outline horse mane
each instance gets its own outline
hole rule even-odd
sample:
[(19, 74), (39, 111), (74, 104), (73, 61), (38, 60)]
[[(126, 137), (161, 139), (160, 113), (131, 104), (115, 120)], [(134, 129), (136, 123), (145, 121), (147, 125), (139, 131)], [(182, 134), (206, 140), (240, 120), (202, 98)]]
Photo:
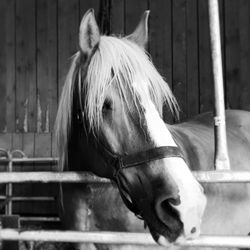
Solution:
[[(111, 84), (115, 84), (120, 96), (129, 107), (127, 96), (128, 90), (134, 97), (134, 104), (138, 108), (137, 98), (148, 100), (150, 96), (161, 116), (162, 112), (163, 103), (166, 102), (173, 115), (178, 118), (179, 112), (179, 107), (175, 98), (170, 88), (163, 78), (158, 72), (154, 66), (151, 60), (144, 50), (134, 43), (125, 38), (119, 38), (111, 36), (101, 36), (98, 47), (92, 56), (86, 70), (81, 64), (82, 55), (79, 51), (72, 57), (72, 61), (61, 95), (55, 126), (55, 131), (60, 159), (60, 168), (62, 171), (68, 157), (68, 143), (70, 139), (72, 124), (73, 98), (79, 98), (78, 103), (80, 104), (82, 113), (88, 121), (88, 127), (94, 131), (98, 129), (102, 119), (102, 107), (105, 100), (105, 96), (107, 89)], [(84, 92), (84, 101), (81, 97)], [(74, 92), (78, 92), (76, 97)]]

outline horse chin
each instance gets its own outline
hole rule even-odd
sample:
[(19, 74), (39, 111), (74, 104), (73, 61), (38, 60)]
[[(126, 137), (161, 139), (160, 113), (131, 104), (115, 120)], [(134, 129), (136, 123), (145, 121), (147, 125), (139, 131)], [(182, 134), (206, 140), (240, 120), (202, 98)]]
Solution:
[(166, 247), (170, 247), (174, 244), (172, 243), (170, 243), (164, 236), (159, 236), (157, 243), (162, 246)]
[(150, 230), (152, 236), (156, 243), (162, 246), (166, 247), (170, 247), (174, 244), (171, 242), (166, 238), (158, 233), (154, 231)]
[(157, 243), (160, 245), (168, 247), (172, 246), (175, 243), (179, 243), (185, 241), (185, 240), (182, 233), (180, 234), (176, 232), (177, 233), (171, 232), (168, 231), (170, 230), (164, 230), (166, 229), (161, 230), (161, 233), (159, 233), (153, 229), (151, 228), (153, 227), (148, 226), (150, 232), (152, 236), (156, 243)]
[[(164, 236), (159, 236), (157, 243), (162, 246), (170, 248), (168, 247), (170, 247), (174, 245), (174, 243), (169, 242)], [(180, 236), (175, 242), (175, 244), (179, 244), (183, 243), (187, 240), (182, 236)]]
[(197, 238), (199, 235), (198, 233), (188, 237), (185, 237), (184, 234), (181, 234), (177, 237), (169, 237), (169, 235), (165, 234), (166, 235), (162, 235), (157, 232), (153, 230), (149, 227), (150, 231), (151, 234), (156, 243), (162, 246), (170, 248), (171, 247), (175, 244), (181, 244), (185, 242), (187, 241), (185, 240), (193, 239)]
[(156, 232), (151, 231), (151, 234), (156, 243), (160, 245), (161, 246), (167, 247), (169, 248), (173, 246), (175, 244), (180, 244), (186, 241), (185, 237), (182, 236), (182, 235), (177, 238), (174, 242), (170, 241), (167, 237), (164, 236), (159, 234)]

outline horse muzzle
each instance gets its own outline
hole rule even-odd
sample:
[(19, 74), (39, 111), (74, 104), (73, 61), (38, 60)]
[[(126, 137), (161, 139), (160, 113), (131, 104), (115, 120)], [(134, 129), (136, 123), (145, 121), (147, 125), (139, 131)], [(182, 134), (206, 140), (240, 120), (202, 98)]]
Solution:
[[(186, 239), (196, 238), (200, 232), (201, 221), (206, 203), (206, 199), (204, 195), (203, 190), (190, 171), (185, 172), (187, 167), (182, 159), (175, 157), (176, 158), (160, 159), (145, 163), (140, 167), (133, 167), (121, 169), (117, 177), (117, 181), (120, 192), (123, 199), (128, 208), (140, 217), (144, 219), (149, 228), (154, 239), (160, 244), (166, 245)], [(177, 165), (171, 166), (171, 169), (176, 168), (172, 173), (166, 166), (173, 162)]]
[(122, 155), (124, 156), (115, 155), (105, 149), (103, 155), (108, 165), (113, 167), (113, 177), (110, 177), (116, 182), (122, 198), (126, 206), (138, 217), (144, 219), (150, 230), (152, 235), (157, 242), (161, 243), (162, 241), (160, 236), (164, 236), (168, 242), (175, 242), (181, 238), (191, 238), (197, 236), (200, 230), (201, 218), (204, 212), (205, 204), (203, 191), (199, 183), (196, 181), (188, 167), (178, 147), (163, 146), (136, 153), (131, 155)]
[(124, 202), (131, 211), (135, 213), (138, 217), (143, 219), (147, 225), (155, 241), (158, 242), (159, 237), (162, 235), (170, 242), (175, 242), (178, 237), (183, 234), (183, 224), (180, 218), (179, 212), (173, 207), (173, 204), (178, 205), (180, 202), (180, 198), (178, 192), (178, 188), (170, 178), (167, 180), (161, 176), (149, 176), (151, 167), (149, 166), (144, 168), (144, 171), (138, 172), (138, 169), (134, 168), (127, 169), (126, 171), (122, 170), (119, 175), (118, 180), (118, 184), (121, 196)]

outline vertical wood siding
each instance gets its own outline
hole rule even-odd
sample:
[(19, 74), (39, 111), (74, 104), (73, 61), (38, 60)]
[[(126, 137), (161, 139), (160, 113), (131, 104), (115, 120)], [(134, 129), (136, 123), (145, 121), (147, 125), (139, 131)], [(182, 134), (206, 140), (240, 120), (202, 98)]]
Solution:
[[(47, 133), (52, 132), (56, 114), (59, 97), (70, 62), (70, 57), (78, 50), (78, 30), (80, 19), (89, 8), (94, 8), (97, 20), (103, 33), (108, 34), (127, 34), (133, 31), (143, 11), (147, 9), (151, 9), (149, 51), (156, 66), (171, 87), (179, 102), (182, 110), (181, 115), (182, 120), (201, 112), (212, 110), (213, 106), (213, 88), (209, 40), (208, 13), (207, 0), (139, 0), (135, 1), (129, 0), (26, 0), (22, 1), (12, 0), (2, 0), (0, 4), (0, 47), (0, 133)], [(226, 97), (226, 103), (228, 108), (250, 109), (249, 99), (250, 95), (249, 73), (250, 59), (250, 5), (248, 0), (220, 0), (220, 10), (222, 34)], [(169, 122), (173, 121), (166, 108), (164, 118)]]
[(15, 86), (16, 90), (15, 113), (15, 128), (17, 132), (28, 132), (36, 130), (37, 106), (37, 74), (36, 39), (37, 35), (36, 24), (36, 2), (33, 0), (27, 0), (23, 1), (16, 1), (15, 8), (15, 22), (16, 26), (15, 33), (15, 55), (16, 65), (15, 69), (16, 73)]

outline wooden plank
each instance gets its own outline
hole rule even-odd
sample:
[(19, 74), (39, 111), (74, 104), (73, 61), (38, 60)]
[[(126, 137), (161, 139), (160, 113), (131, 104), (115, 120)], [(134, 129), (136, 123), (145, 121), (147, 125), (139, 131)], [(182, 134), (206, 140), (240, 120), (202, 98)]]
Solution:
[(246, 0), (242, 0), (240, 1), (239, 2), (239, 12), (240, 10), (239, 16), (240, 38), (240, 75), (241, 89), (238, 90), (242, 93), (241, 94), (240, 102), (238, 108), (248, 110), (250, 110), (250, 88), (249, 83), (250, 73), (249, 69), (250, 65), (250, 32), (249, 34), (250, 26), (250, 2)]
[(241, 97), (242, 87), (240, 79), (240, 40), (239, 31), (240, 27), (239, 26), (239, 0), (226, 0), (225, 3), (225, 58), (226, 72), (225, 76), (226, 86), (226, 107), (228, 108), (235, 109), (239, 108), (240, 101)]
[(27, 0), (25, 1), (17, 1), (16, 4), (16, 128), (17, 132), (28, 132), (36, 131), (36, 46), (35, 23), (35, 1), (31, 0)]
[[(34, 156), (37, 157), (51, 157), (52, 151), (51, 137), (51, 133), (38, 133), (35, 135)], [(35, 183), (33, 186), (33, 196), (50, 196), (54, 197), (57, 196), (58, 192), (58, 184), (53, 183), (49, 184), (43, 184)], [(53, 201), (39, 202), (33, 201), (28, 204), (32, 204), (32, 214), (36, 215), (47, 214), (55, 214), (56, 212), (55, 208), (56, 204), (57, 203)], [(34, 167), (35, 171), (51, 171), (52, 169), (50, 164), (35, 164)]]
[[(11, 150), (23, 150), (23, 134), (21, 133), (13, 133), (12, 136), (12, 146)], [(21, 210), (20, 203), (18, 202), (13, 202), (12, 205), (13, 212), (18, 215)], [(13, 184), (13, 196), (14, 196), (20, 192), (19, 189), (23, 187), (19, 184)], [(16, 171), (22, 171), (23, 169), (23, 164), (17, 164), (19, 165), (14, 164), (13, 166), (13, 170)]]
[(113, 34), (124, 34), (125, 22), (124, 24), (125, 18), (125, 14), (124, 16), (125, 9), (124, 11), (125, 4), (125, 0), (111, 0), (110, 20), (110, 32)]
[(37, 132), (48, 132), (53, 130), (54, 122), (57, 110), (57, 0), (38, 0), (37, 3), (37, 71), (37, 89), (38, 93), (37, 108)]
[(79, 22), (80, 22), (85, 13), (90, 9), (94, 9), (96, 19), (98, 19), (100, 9), (101, 1), (99, 0), (79, 0), (80, 2), (79, 11), (80, 9), (79, 18)]
[(9, 150), (11, 150), (12, 134), (10, 133), (0, 133), (0, 148), (5, 149), (8, 151)]
[[(0, 133), (0, 148), (5, 150), (8, 151), (11, 149), (11, 143), (12, 137), (11, 133)], [(6, 169), (6, 164), (4, 164), (0, 163), (0, 171), (5, 171)], [(1, 156), (5, 156), (6, 155), (1, 152), (0, 151), (1, 155)]]
[[(23, 136), (23, 150), (27, 157), (34, 157), (35, 153), (35, 134), (33, 133), (24, 133)], [(15, 185), (15, 195), (18, 196), (32, 196), (33, 194), (33, 185), (35, 184), (29, 183), (24, 183), (26, 184), (21, 184)], [(17, 207), (16, 205), (14, 209), (19, 209), (19, 213), (22, 214), (31, 209), (32, 209), (32, 207), (29, 202), (29, 204), (25, 202), (19, 202)], [(32, 164), (28, 164), (30, 165), (23, 165), (22, 170), (23, 171), (34, 171), (34, 168)], [(15, 211), (18, 212), (17, 210)]]
[(23, 136), (23, 150), (27, 157), (34, 157), (34, 152), (35, 134), (33, 133), (24, 133)]
[(5, 75), (6, 69), (6, 57), (7, 57), (5, 49), (4, 49), (6, 45), (6, 25), (6, 18), (4, 14), (6, 11), (6, 5), (5, 1), (1, 1), (0, 4), (0, 30), (2, 31), (2, 35), (0, 39), (0, 45), (2, 49), (0, 51), (0, 111), (2, 115), (0, 117), (0, 132), (3, 132), (6, 128), (6, 118), (5, 114), (6, 106), (6, 98), (5, 100), (6, 94), (6, 85), (5, 81), (6, 79)]
[(186, 0), (174, 0), (173, 3), (173, 91), (179, 103), (181, 110), (180, 117), (181, 121), (187, 117), (187, 87), (186, 80), (187, 82), (186, 69), (187, 65), (186, 64)]
[[(12, 137), (11, 133), (0, 133), (0, 148), (7, 150), (7, 151), (11, 149), (11, 141)], [(0, 184), (0, 193), (1, 195), (5, 195), (6, 193), (6, 185), (4, 184)], [(7, 164), (4, 164), (0, 163), (0, 171), (6, 171), (7, 169)], [(2, 211), (0, 211), (4, 213), (5, 208), (4, 206)], [(1, 153), (1, 156), (5, 156), (6, 155)]]
[(0, 132), (13, 132), (15, 128), (15, 72), (15, 0), (2, 0), (0, 3), (0, 28), (1, 32), (0, 43), (1, 50), (0, 51), (0, 115)]
[[(34, 157), (51, 157), (52, 150), (51, 147), (51, 133), (39, 133), (35, 134), (34, 153)], [(49, 164), (40, 164), (42, 165), (36, 164), (35, 166), (35, 170), (38, 171), (47, 170), (48, 172), (50, 168)]]
[(23, 150), (23, 133), (13, 133), (12, 136), (12, 144), (11, 148), (12, 152), (14, 150)]
[(57, 148), (57, 144), (56, 140), (55, 135), (53, 132), (51, 135), (51, 143), (52, 147), (51, 145), (52, 149), (52, 157), (59, 157), (58, 154)]
[(135, 1), (133, 0), (126, 0), (125, 3), (125, 19), (126, 17), (125, 24), (125, 32), (127, 35), (134, 31), (136, 27), (139, 22), (140, 18), (145, 10), (147, 10), (149, 6), (148, 5), (147, 0), (137, 0), (136, 3), (136, 8), (135, 5)]
[(59, 78), (58, 93), (60, 97), (62, 87), (64, 84), (65, 78), (69, 68), (71, 60), (70, 59), (73, 54), (77, 51), (78, 47), (79, 11), (79, 0), (73, 0), (69, 1), (67, 0), (59, 0), (58, 3), (58, 70)]
[(186, 75), (187, 73), (187, 117), (191, 117), (199, 113), (199, 69), (198, 46), (198, 26), (197, 22), (198, 20), (197, 11), (198, 5), (197, 0), (187, 1), (186, 12), (186, 29), (187, 35), (186, 39), (187, 55), (187, 63), (186, 61), (187, 70)]
[(99, 9), (99, 12), (97, 16), (97, 20), (101, 33), (106, 35), (110, 34), (110, 0), (103, 0), (105, 1), (100, 1), (99, 5), (96, 0), (95, 4), (96, 6), (100, 5)]
[[(172, 0), (159, 0), (157, 1), (151, 0), (149, 4), (150, 6), (150, 22), (149, 26), (150, 28), (149, 32), (150, 32), (149, 36), (150, 42), (150, 53), (152, 57), (153, 62), (159, 72), (165, 79), (170, 88), (172, 88), (172, 27)], [(163, 111), (163, 117), (166, 122), (171, 123), (173, 122), (173, 118), (169, 109), (165, 104)], [(163, 11), (159, 11), (159, 4)]]
[(211, 58), (210, 39), (209, 34), (208, 11), (208, 4), (206, 0), (198, 0), (198, 20), (199, 28), (198, 26), (199, 38), (199, 76), (200, 102), (200, 113), (213, 110), (214, 103), (213, 94), (213, 84), (212, 71)]

